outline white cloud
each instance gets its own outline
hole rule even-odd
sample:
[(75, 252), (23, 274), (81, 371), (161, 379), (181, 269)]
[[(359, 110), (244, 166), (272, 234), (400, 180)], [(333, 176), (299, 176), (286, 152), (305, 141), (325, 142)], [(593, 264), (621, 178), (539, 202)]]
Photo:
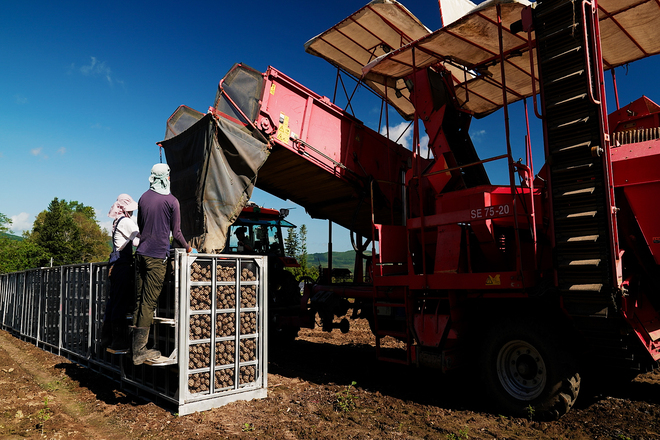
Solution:
[(30, 153), (34, 156), (38, 157), (43, 160), (46, 160), (50, 157), (44, 153), (43, 152), (43, 148), (41, 147), (37, 148), (34, 148), (30, 150)]
[(23, 212), (22, 213), (10, 217), (12, 222), (11, 229), (13, 233), (20, 235), (23, 231), (32, 230), (33, 221), (30, 220), (30, 214)]
[(113, 220), (109, 220), (109, 221), (98, 222), (100, 227), (103, 231), (104, 228), (110, 235), (112, 231)]
[(60, 155), (64, 155), (66, 152), (66, 148), (64, 147), (62, 147), (57, 150), (57, 151)]
[[(395, 126), (389, 127), (389, 138), (394, 141), (399, 143), (411, 151), (411, 144), (413, 129), (412, 125), (407, 122), (402, 122)], [(381, 129), (380, 135), (387, 136), (387, 126)]]
[(39, 148), (34, 148), (30, 150), (30, 154), (39, 158), (42, 160), (46, 160), (50, 157), (48, 155), (43, 152), (43, 148), (41, 147), (37, 147)]
[(98, 76), (102, 77), (106, 79), (110, 85), (113, 85), (114, 83), (123, 84), (123, 81), (117, 80), (114, 76), (112, 71), (109, 66), (106, 65), (105, 61), (98, 61), (96, 57), (92, 56), (89, 64), (81, 66), (79, 70), (83, 75), (88, 76)]
[(19, 94), (15, 94), (17, 95), (14, 95), (15, 102), (20, 105), (24, 105), (28, 103), (28, 98)]
[(479, 130), (471, 131), (469, 134), (473, 142), (479, 142), (485, 138), (486, 136), (486, 130), (483, 129)]
[(427, 134), (423, 134), (420, 139), (420, 153), (423, 158), (432, 157), (428, 155), (429, 148), (428, 147), (429, 138)]
[[(397, 125), (389, 128), (389, 136), (391, 140), (399, 143), (407, 149), (412, 151), (412, 146), (413, 126), (408, 122), (402, 122)], [(421, 134), (420, 142), (421, 157), (427, 157), (429, 139), (427, 135)], [(380, 135), (386, 136), (387, 132), (386, 128), (381, 128)], [(420, 125), (420, 131), (422, 126)]]

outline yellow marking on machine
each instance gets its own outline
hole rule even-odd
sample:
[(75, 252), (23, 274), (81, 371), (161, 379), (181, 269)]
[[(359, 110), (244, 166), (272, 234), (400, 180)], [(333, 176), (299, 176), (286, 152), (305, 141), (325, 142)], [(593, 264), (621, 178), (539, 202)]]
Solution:
[(501, 285), (500, 275), (498, 274), (494, 276), (489, 275), (486, 281), (486, 285)]

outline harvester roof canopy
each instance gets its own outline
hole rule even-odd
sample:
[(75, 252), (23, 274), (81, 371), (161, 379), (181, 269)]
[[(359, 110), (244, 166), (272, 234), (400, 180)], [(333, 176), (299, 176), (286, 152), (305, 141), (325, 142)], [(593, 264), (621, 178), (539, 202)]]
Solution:
[[(500, 65), (497, 8), (501, 10), (503, 29), (503, 47), (507, 93), (507, 101), (511, 103), (532, 95), (532, 72), (526, 33), (513, 34), (510, 30), (511, 24), (521, 19), (522, 9), (533, 4), (523, 0), (489, 0), (477, 6), (463, 17), (436, 31), (419, 35), (425, 27), (408, 11), (394, 0), (376, 0), (324, 33), (309, 41), (305, 46), (308, 52), (321, 57), (359, 78), (390, 103), (407, 119), (412, 119), (415, 112), (403, 79), (414, 71), (441, 63), (452, 72), (457, 96), (465, 109), (480, 118), (503, 106), (501, 69)], [(606, 70), (660, 53), (660, 40), (654, 27), (660, 22), (660, 5), (657, 1), (641, 0), (600, 0), (598, 4), (603, 60)], [(401, 21), (383, 20), (392, 29), (386, 30), (382, 24), (374, 28), (364, 17), (386, 10), (405, 10), (396, 17)], [(388, 45), (387, 34), (405, 29), (410, 33), (404, 36), (416, 39), (406, 44), (402, 34), (400, 47)], [(391, 50), (378, 53), (378, 44), (362, 39), (361, 35), (365, 33), (387, 45)], [(356, 74), (357, 64), (363, 64), (361, 72)]]
[[(305, 45), (305, 50), (309, 53), (324, 59), (333, 65), (358, 78), (362, 77), (362, 68), (376, 58), (406, 45), (430, 33), (430, 29), (423, 25), (411, 12), (395, 0), (374, 0), (330, 29), (311, 39)], [(393, 91), (389, 91), (388, 99), (404, 118), (414, 113), (414, 108), (407, 97), (408, 93), (405, 87), (401, 87), (406, 96), (397, 97)], [(374, 81), (367, 79), (366, 84), (384, 98), (386, 92), (385, 87), (381, 81)]]

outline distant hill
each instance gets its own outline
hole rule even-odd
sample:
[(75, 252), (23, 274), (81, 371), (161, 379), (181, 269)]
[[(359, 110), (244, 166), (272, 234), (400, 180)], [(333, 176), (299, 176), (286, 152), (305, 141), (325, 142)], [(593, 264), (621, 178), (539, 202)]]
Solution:
[(21, 241), (25, 239), (22, 236), (18, 236), (10, 234), (0, 232), (0, 237), (7, 238), (8, 238), (11, 240)]
[[(332, 252), (332, 258), (333, 268), (344, 268), (348, 269), (352, 272), (354, 268), (355, 251), (338, 252)], [(321, 264), (324, 268), (328, 266), (327, 252), (321, 253), (308, 254), (308, 265), (317, 267)], [(370, 255), (370, 251), (365, 254)]]

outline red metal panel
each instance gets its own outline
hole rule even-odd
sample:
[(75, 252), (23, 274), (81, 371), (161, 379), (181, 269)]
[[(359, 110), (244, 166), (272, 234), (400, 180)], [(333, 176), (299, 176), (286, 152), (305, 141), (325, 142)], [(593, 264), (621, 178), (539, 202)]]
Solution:
[(407, 269), (408, 256), (407, 233), (405, 226), (380, 225), (378, 224), (374, 226), (378, 240), (378, 252), (374, 257), (375, 268), (377, 276), (406, 273)]
[(291, 200), (305, 207), (312, 217), (329, 219), (366, 237), (372, 236), (370, 199), (373, 184), (378, 199), (374, 205), (375, 223), (402, 224), (403, 202), (401, 198), (403, 184), (402, 176), (412, 155), (410, 151), (370, 129), (324, 97), (315, 93), (271, 67), (265, 75), (260, 113), (256, 125), (267, 130), (275, 144), (269, 158), (261, 169), (256, 186), (279, 197)]
[(437, 273), (458, 273), (462, 247), (461, 244), (463, 232), (461, 226), (455, 225), (448, 225), (438, 228), (438, 233), (436, 249), (435, 266), (434, 271)]
[(478, 273), (443, 273), (423, 275), (410, 275), (379, 277), (374, 278), (374, 286), (405, 286), (413, 290), (429, 289), (450, 290), (491, 290), (505, 296), (513, 292), (506, 292), (533, 286), (538, 282), (539, 273), (531, 270), (520, 273), (516, 271), (509, 271)]
[(608, 118), (610, 129), (612, 133), (622, 131), (652, 128), (660, 126), (660, 107), (645, 96), (643, 96), (622, 108), (609, 114)]
[(660, 205), (656, 202), (649, 202), (652, 200), (656, 201), (660, 199), (660, 182), (655, 182), (642, 185), (628, 186), (623, 190), (637, 220), (647, 245), (653, 256), (656, 264), (660, 264)]
[(623, 313), (627, 320), (633, 328), (635, 332), (655, 361), (660, 360), (660, 316), (656, 311), (643, 293), (639, 292), (633, 297), (626, 297), (622, 298)]
[(636, 144), (629, 144), (616, 148), (611, 149), (614, 182), (615, 188), (623, 188), (624, 192), (648, 246), (656, 263), (660, 265), (660, 213), (660, 204), (656, 201), (660, 200), (660, 149), (660, 139)]
[[(277, 138), (284, 144), (294, 149), (294, 143), (292, 139), (299, 139), (313, 146), (314, 150), (308, 150), (309, 156), (331, 170), (335, 168), (335, 162), (340, 162), (342, 149), (348, 142), (349, 121), (342, 117), (342, 110), (330, 103), (329, 99), (318, 95), (271, 68), (266, 77), (262, 110), (262, 115), (270, 117), (272, 125), (278, 128)], [(313, 130), (308, 129), (313, 126)]]
[[(420, 344), (429, 347), (439, 347), (446, 329), (449, 324), (450, 317), (447, 315), (423, 314), (415, 314), (413, 323), (416, 334)], [(457, 335), (453, 335), (455, 339)]]

